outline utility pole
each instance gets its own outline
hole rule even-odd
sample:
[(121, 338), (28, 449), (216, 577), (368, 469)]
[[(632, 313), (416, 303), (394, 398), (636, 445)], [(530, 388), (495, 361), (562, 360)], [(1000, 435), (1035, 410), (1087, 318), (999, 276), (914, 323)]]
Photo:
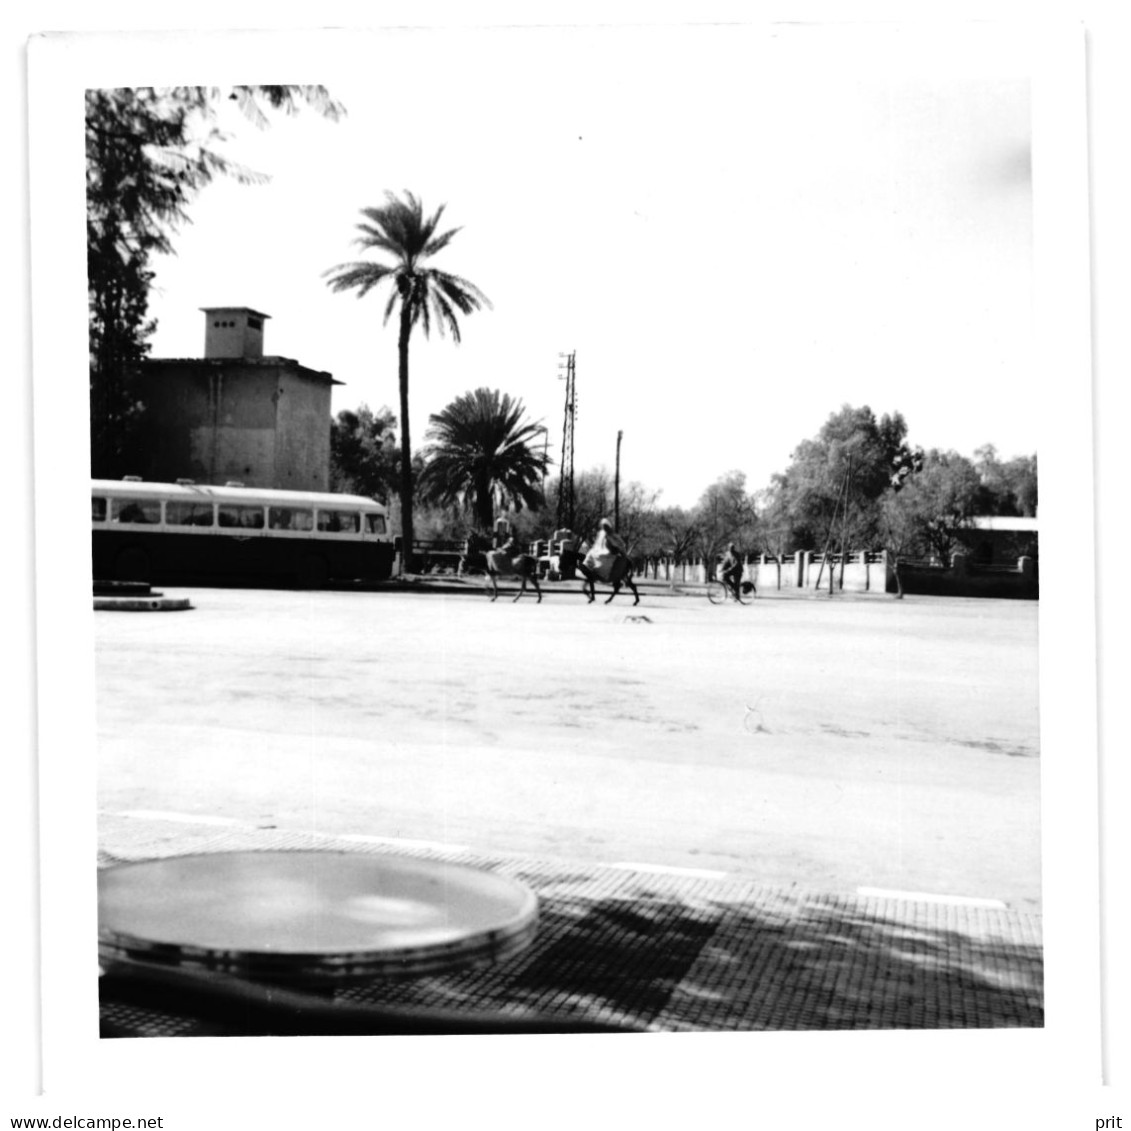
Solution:
[(623, 434), (623, 430), (618, 430), (617, 438), (614, 489), (614, 529), (619, 532), (619, 492), (620, 470), (620, 459), (621, 445)]
[(565, 364), (559, 363), (559, 379), (566, 382), (561, 469), (558, 498), (557, 525), (573, 531), (575, 515), (574, 482), (574, 422), (576, 414), (575, 350), (567, 354), (559, 354)]

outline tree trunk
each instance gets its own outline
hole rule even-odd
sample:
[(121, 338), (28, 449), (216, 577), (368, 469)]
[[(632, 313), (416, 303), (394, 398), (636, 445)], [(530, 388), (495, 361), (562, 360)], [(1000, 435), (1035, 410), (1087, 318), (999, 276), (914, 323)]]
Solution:
[(409, 369), (408, 360), (411, 329), (411, 308), (407, 297), (402, 295), (398, 344), (398, 369), (401, 427), (401, 481), (400, 485), (402, 554), (401, 565), (402, 574), (409, 572), (411, 567), (413, 540), (412, 491), (413, 493), (409, 409)]
[(476, 493), (475, 504), (475, 511), (477, 519), (484, 531), (490, 534), (493, 530), (495, 516), (490, 481), (488, 477), (482, 475), (475, 484), (474, 489)]

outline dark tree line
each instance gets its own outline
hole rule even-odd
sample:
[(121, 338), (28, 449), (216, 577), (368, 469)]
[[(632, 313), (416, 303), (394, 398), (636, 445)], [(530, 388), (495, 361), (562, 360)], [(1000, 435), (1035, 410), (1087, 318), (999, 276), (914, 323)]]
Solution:
[[(635, 557), (717, 557), (731, 541), (744, 553), (780, 557), (801, 550), (887, 549), (898, 559), (921, 556), (947, 560), (976, 515), (1035, 515), (1037, 503), (1036, 456), (1001, 461), (991, 445), (979, 449), (974, 460), (950, 451), (924, 450), (908, 445), (906, 420), (898, 413), (876, 417), (870, 408), (846, 406), (831, 415), (815, 436), (798, 444), (785, 471), (774, 475), (766, 490), (749, 492), (743, 472), (730, 471), (706, 487), (695, 506), (687, 508), (662, 505), (661, 493), (634, 481), (620, 483), (618, 529)], [(458, 538), (475, 528), (486, 530), (497, 513), (506, 513), (524, 540), (551, 538), (556, 524), (557, 477), (545, 477), (544, 428), (524, 419), (520, 403), (496, 391), (482, 389), (459, 398), (431, 419), (430, 444), (417, 456), (416, 498), (428, 536)], [(364, 408), (357, 413), (339, 413), (334, 432), (335, 483), (365, 486), (363, 492), (385, 498), (394, 491), (395, 421), (387, 409), (375, 416)], [(613, 473), (600, 466), (575, 475), (575, 534), (588, 538), (601, 518), (613, 518), (616, 494)]]

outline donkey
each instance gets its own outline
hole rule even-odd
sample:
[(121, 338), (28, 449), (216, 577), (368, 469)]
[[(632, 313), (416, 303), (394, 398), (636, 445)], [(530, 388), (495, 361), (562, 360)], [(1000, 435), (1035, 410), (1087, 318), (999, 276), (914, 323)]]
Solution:
[(604, 603), (608, 604), (617, 596), (623, 586), (627, 586), (634, 595), (633, 606), (639, 604), (640, 596), (633, 580), (631, 560), (627, 556), (619, 555), (612, 560), (609, 579), (602, 579), (597, 572), (580, 561), (577, 567), (583, 578), (582, 590), (587, 596), (589, 604), (595, 601), (595, 587), (598, 580), (605, 580), (612, 585), (612, 592)]
[(489, 544), (479, 536), (470, 535), (467, 542), (465, 557), (461, 566), (461, 572), (468, 572), (481, 568), (486, 572), (490, 586), (490, 600), (495, 601), (498, 596), (497, 577), (519, 577), (521, 586), (514, 600), (518, 600), (526, 591), (528, 582), (532, 583), (537, 594), (537, 602), (542, 602), (542, 594), (537, 575), (537, 563), (532, 556), (519, 552), (516, 544), (512, 541), (499, 549), (490, 549)]

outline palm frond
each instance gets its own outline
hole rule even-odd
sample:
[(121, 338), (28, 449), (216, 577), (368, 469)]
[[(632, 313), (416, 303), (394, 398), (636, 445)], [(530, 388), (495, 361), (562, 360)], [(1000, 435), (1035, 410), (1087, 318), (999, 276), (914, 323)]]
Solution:
[(430, 272), (435, 286), (444, 292), (459, 308), (464, 314), (468, 314), (482, 307), (492, 308), (492, 304), (487, 296), (474, 284), (464, 278), (431, 267)]
[(380, 228), (374, 225), (360, 224), (356, 226), (362, 234), (355, 238), (353, 242), (355, 246), (368, 250), (382, 251), (397, 259), (404, 259), (404, 249), (396, 240), (391, 238)]
[(396, 306), (399, 296), (398, 290), (395, 287), (390, 290), (390, 295), (383, 314), (383, 321), (386, 325)]
[(407, 189), (401, 196), (386, 190), (384, 204), (362, 208), (354, 243), (366, 250), (385, 255), (392, 262), (358, 261), (342, 264), (324, 273), (330, 287), (337, 292), (356, 290), (360, 298), (386, 279), (393, 279), (396, 284), (383, 312), (386, 324), (399, 301), (407, 306), (409, 330), (419, 324), (429, 337), (434, 323), (442, 334), (450, 332), (457, 345), (461, 339), (459, 317), (492, 305), (484, 293), (466, 279), (420, 263), (448, 245), (459, 229), (437, 233), (447, 205), (440, 205), (430, 217), (425, 215), (422, 201)]
[(324, 117), (332, 121), (337, 121), (347, 113), (344, 106), (332, 98), (325, 87), (313, 85), (237, 85), (232, 88), (231, 98), (237, 102), (242, 112), (259, 128), (266, 128), (270, 123), (258, 105), (259, 98), (274, 110), (281, 110), (290, 117), (299, 112), (299, 101), (304, 102)]
[[(455, 228), (449, 230), (434, 238), (430, 237), (422, 252), (422, 257), (431, 257), (443, 249), (462, 228)], [(438, 220), (439, 214), (433, 220)]]
[(441, 204), (430, 218), (424, 219), (422, 203), (413, 198), (415, 210), (414, 214), (417, 219), (422, 243), (421, 254), (426, 255), (431, 254), (426, 249), (432, 240), (446, 208), (446, 204)]
[(425, 449), (427, 497), (444, 505), (460, 505), (483, 517), (496, 506), (535, 507), (542, 501), (541, 483), (549, 462), (531, 443), (543, 427), (523, 419), (525, 411), (522, 402), (496, 390), (480, 388), (456, 398), (441, 413), (431, 415), (427, 437), (430, 442)]
[(459, 325), (449, 303), (439, 291), (433, 289), (430, 294), (429, 306), (433, 308), (437, 316), (437, 322), (442, 335), (447, 330), (451, 331), (454, 341), (459, 344), (460, 338)]
[(355, 261), (338, 265), (323, 273), (331, 289), (336, 292), (351, 290), (357, 290), (359, 298), (363, 297), (384, 280), (395, 273), (393, 268), (383, 264), (363, 261)]

